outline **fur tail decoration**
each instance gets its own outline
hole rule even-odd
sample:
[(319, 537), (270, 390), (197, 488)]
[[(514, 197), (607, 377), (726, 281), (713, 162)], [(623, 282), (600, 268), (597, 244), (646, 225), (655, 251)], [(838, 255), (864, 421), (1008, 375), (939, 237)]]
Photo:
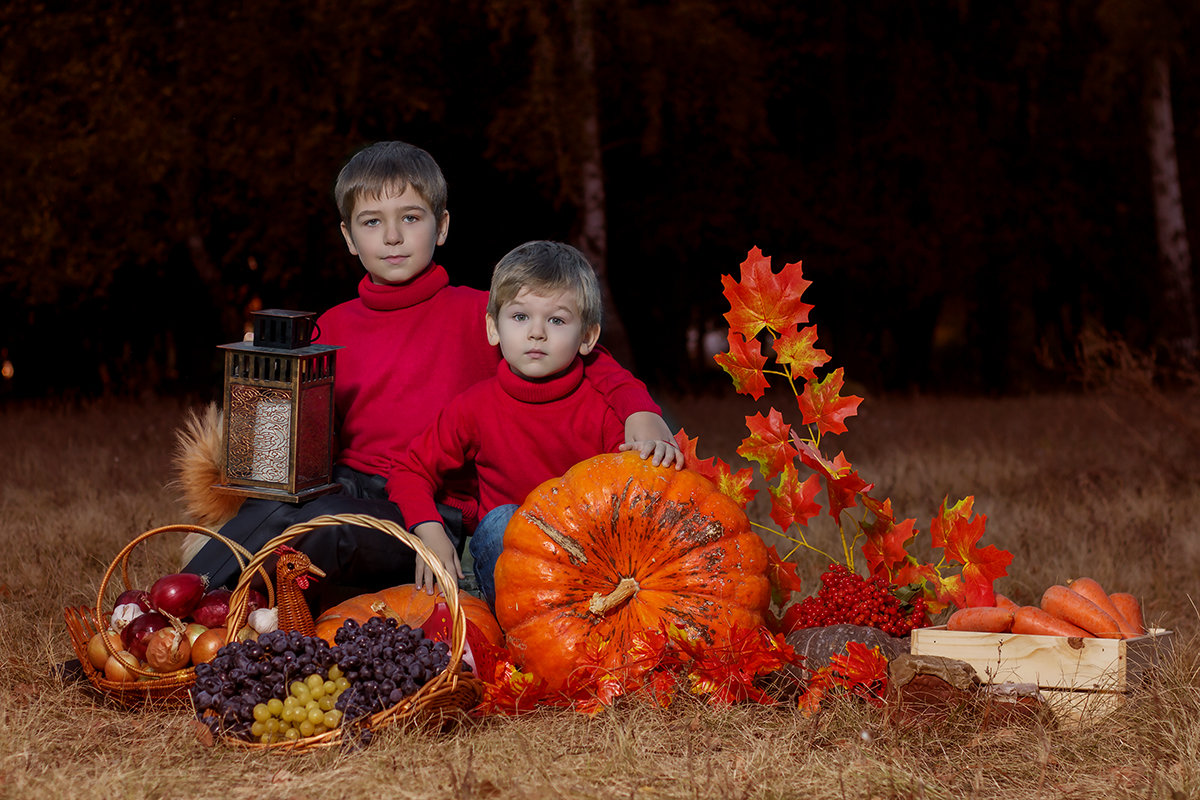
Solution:
[[(195, 523), (213, 529), (218, 528), (234, 516), (244, 501), (244, 497), (214, 490), (212, 485), (220, 483), (223, 465), (223, 414), (217, 404), (211, 403), (201, 411), (189, 411), (184, 424), (176, 433), (176, 447), (173, 460), (173, 469), (175, 476), (170, 485), (178, 491), (185, 510)], [(198, 537), (201, 545), (209, 539), (202, 534), (192, 534), (187, 538)]]

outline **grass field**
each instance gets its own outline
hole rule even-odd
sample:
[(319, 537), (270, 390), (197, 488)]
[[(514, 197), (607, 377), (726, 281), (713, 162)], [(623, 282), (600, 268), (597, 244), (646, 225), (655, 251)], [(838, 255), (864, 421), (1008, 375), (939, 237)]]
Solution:
[[(195, 739), (185, 712), (130, 713), (110, 707), (81, 686), (52, 679), (51, 667), (72, 655), (61, 612), (68, 605), (91, 604), (109, 562), (131, 537), (160, 525), (187, 521), (167, 485), (174, 431), (188, 407), (182, 401), (110, 402), (78, 407), (0, 406), (0, 444), (9, 459), (0, 488), (0, 539), (8, 555), (0, 575), (0, 797), (439, 798), (1018, 798), (1101, 797), (1171, 798), (1200, 796), (1200, 617), (1194, 604), (1200, 587), (1200, 481), (1195, 464), (1200, 448), (1197, 394), (1111, 392), (996, 399), (913, 397), (868, 399), (835, 445), (927, 537), (929, 519), (944, 497), (975, 496), (975, 511), (989, 518), (984, 539), (1014, 553), (1013, 565), (996, 587), (1020, 602), (1035, 602), (1045, 587), (1083, 574), (1142, 598), (1149, 622), (1177, 631), (1175, 653), (1151, 685), (1134, 693), (1116, 713), (1080, 727), (1033, 723), (985, 728), (968, 718), (951, 717), (919, 726), (891, 726), (877, 709), (851, 702), (836, 703), (815, 719), (787, 707), (714, 708), (684, 697), (664, 711), (631, 700), (593, 717), (558, 711), (470, 721), (445, 736), (389, 728), (364, 752), (345, 755), (330, 751), (301, 756), (202, 747)], [(671, 417), (700, 441), (700, 454), (734, 462), (744, 416), (762, 408), (724, 395), (664, 398)], [(140, 552), (147, 576), (173, 564), (174, 541)], [(817, 557), (796, 554), (806, 586), (812, 588), (825, 565)], [(761, 498), (751, 508), (752, 518), (769, 524)], [(832, 531), (817, 528), (813, 537), (831, 544)], [(787, 540), (770, 538), (786, 553)], [(788, 398), (774, 399), (786, 414)]]

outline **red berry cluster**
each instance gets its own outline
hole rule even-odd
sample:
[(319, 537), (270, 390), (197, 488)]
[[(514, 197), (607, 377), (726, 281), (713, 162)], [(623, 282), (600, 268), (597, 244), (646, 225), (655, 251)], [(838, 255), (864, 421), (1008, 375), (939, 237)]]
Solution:
[(906, 605), (893, 594), (887, 581), (881, 575), (867, 580), (840, 564), (832, 564), (821, 577), (821, 587), (817, 595), (805, 598), (800, 604), (798, 612), (791, 613), (792, 629), (823, 626), (843, 623), (875, 627), (893, 636), (905, 636), (914, 628), (928, 625), (925, 599), (918, 595)]

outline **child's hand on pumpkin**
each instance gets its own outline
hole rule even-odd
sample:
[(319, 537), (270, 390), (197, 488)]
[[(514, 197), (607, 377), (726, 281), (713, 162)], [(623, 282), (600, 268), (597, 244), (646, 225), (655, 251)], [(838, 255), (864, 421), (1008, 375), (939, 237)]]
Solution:
[(643, 459), (648, 459), (656, 466), (664, 466), (669, 467), (674, 465), (676, 470), (682, 469), (684, 465), (684, 457), (682, 452), (674, 441), (666, 440), (654, 440), (652, 441), (637, 441), (625, 443), (619, 446), (620, 451), (636, 450)]
[[(445, 595), (457, 591), (457, 580), (464, 577), (457, 551), (440, 523), (431, 521), (416, 525), (412, 532), (441, 562), (446, 571), (455, 582), (453, 586), (443, 586), (442, 590)], [(418, 554), (416, 561), (414, 579), (415, 585), (424, 589), (427, 594), (433, 594), (437, 581), (433, 568)]]

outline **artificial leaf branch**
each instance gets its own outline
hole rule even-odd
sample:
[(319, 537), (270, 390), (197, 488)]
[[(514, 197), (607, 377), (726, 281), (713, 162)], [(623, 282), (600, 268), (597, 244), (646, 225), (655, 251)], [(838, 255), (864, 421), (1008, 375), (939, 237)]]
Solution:
[[(759, 401), (770, 386), (770, 378), (782, 378), (796, 399), (801, 426), (790, 425), (776, 408), (744, 418), (749, 432), (735, 452), (754, 465), (766, 481), (771, 499), (770, 516), (780, 530), (755, 522), (756, 527), (776, 533), (795, 544), (782, 560), (803, 548), (855, 570), (855, 550), (860, 547), (869, 576), (883, 575), (893, 587), (915, 585), (934, 612), (947, 608), (994, 604), (993, 581), (1004, 575), (1013, 555), (992, 545), (978, 547), (986, 522), (985, 515), (973, 515), (973, 496), (952, 505), (945, 499), (930, 525), (931, 547), (943, 550), (937, 563), (923, 563), (908, 552), (918, 535), (914, 520), (895, 520), (890, 499), (872, 496), (875, 486), (861, 477), (842, 451), (830, 458), (821, 451), (825, 438), (847, 432), (846, 420), (856, 415), (863, 398), (846, 393), (843, 368), (825, 370), (830, 355), (817, 348), (817, 327), (808, 323), (813, 306), (801, 300), (811, 282), (803, 277), (801, 262), (786, 265), (776, 274), (769, 259), (755, 246), (741, 265), (741, 280), (722, 275), (723, 292), (731, 307), (727, 313), (729, 350), (714, 359), (731, 377), (735, 390)], [(680, 431), (676, 438), (685, 455), (686, 466), (710, 477), (720, 489), (745, 508), (754, 496), (752, 469), (734, 471), (719, 458), (698, 459), (697, 440)], [(808, 539), (809, 523), (822, 511), (816, 497), (822, 487), (840, 538), (840, 556), (834, 557)], [(762, 338), (765, 333), (770, 353), (764, 353)]]

